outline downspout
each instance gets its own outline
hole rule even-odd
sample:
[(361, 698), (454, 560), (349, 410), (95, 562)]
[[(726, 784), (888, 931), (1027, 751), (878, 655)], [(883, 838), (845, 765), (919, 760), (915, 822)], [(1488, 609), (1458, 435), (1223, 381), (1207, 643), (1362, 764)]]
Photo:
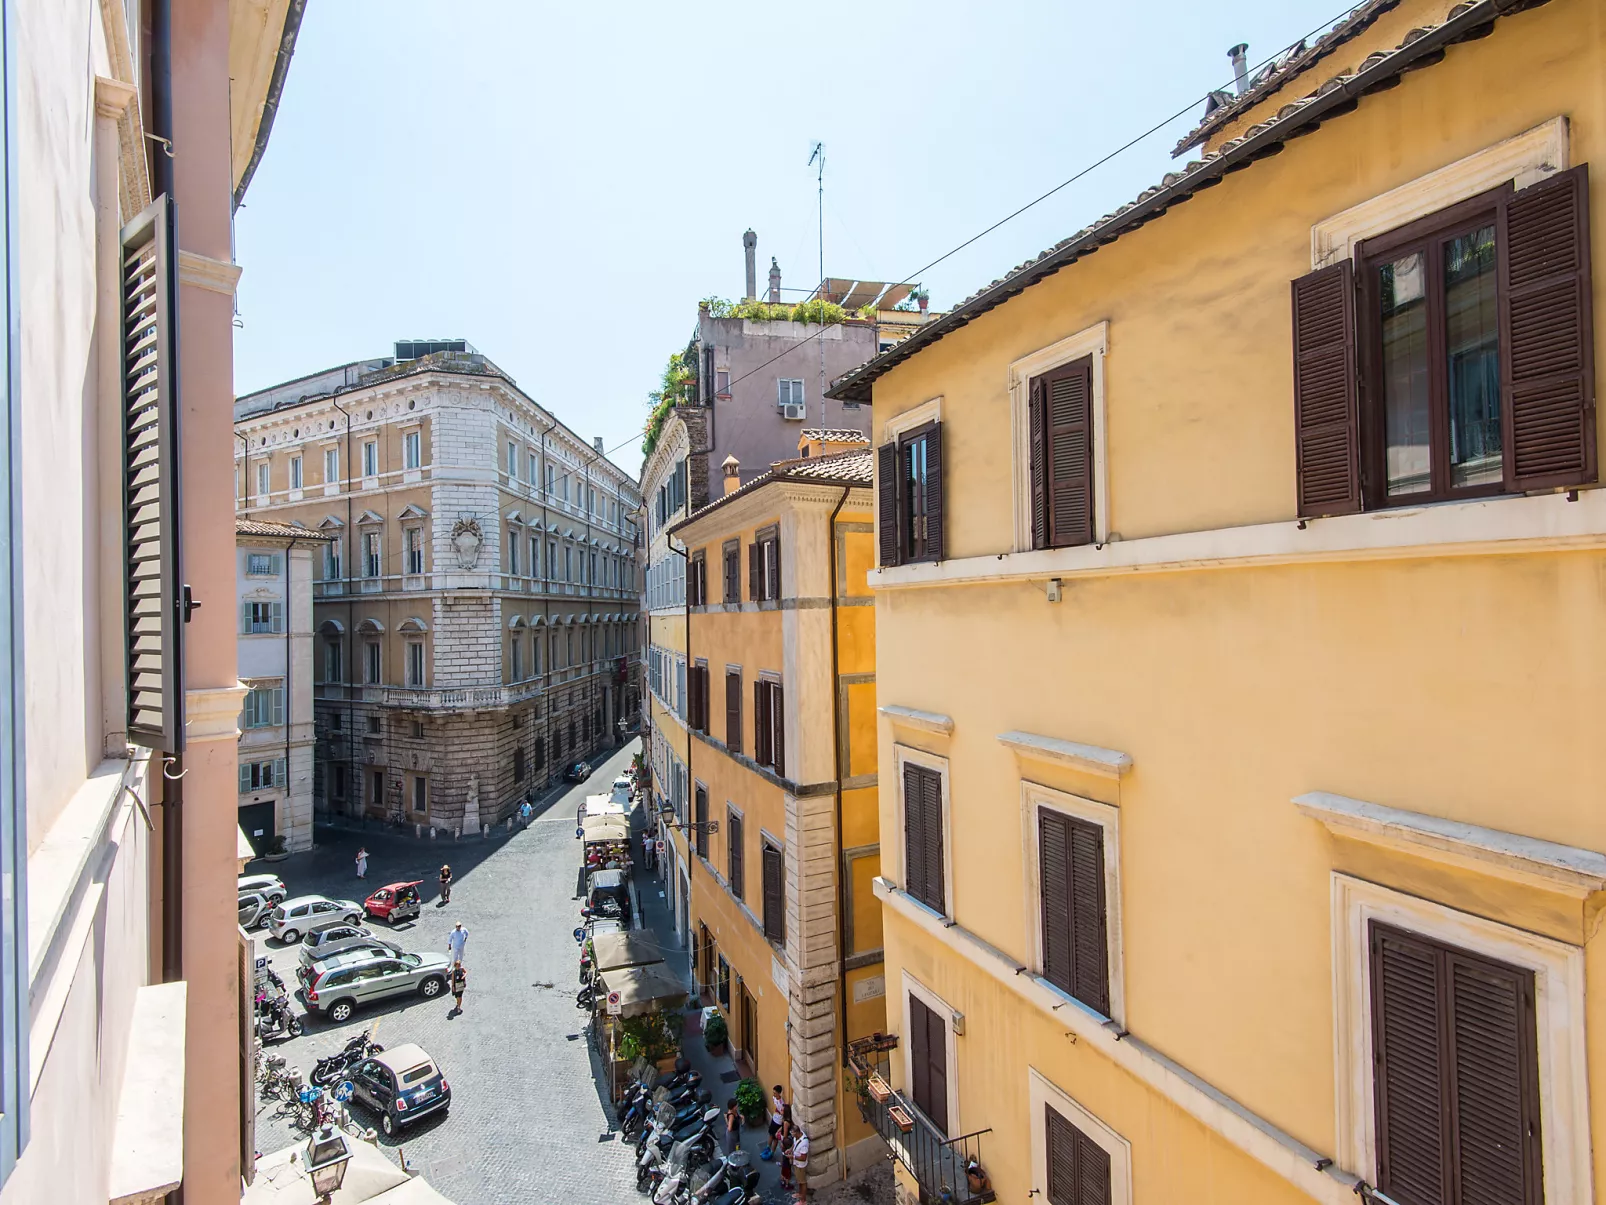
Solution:
[[(552, 637), (551, 612), (551, 594), (555, 564), (547, 563), (547, 573), (541, 575), (544, 585), (542, 590), (545, 625), (541, 639), (547, 644), (546, 670), (543, 675), (543, 697), (546, 715), (543, 754), (546, 777), (544, 786), (551, 783), (553, 771), (559, 761), (552, 748), (553, 702), (550, 688), (553, 676), (552, 651), (556, 646)], [(547, 438), (559, 422), (554, 414), (551, 423), (541, 435), (540, 484), (542, 501), (542, 542), (541, 555), (547, 558), (550, 545), (550, 493), (547, 486), (549, 467), (547, 448)]]
[(852, 487), (845, 487), (828, 520), (827, 531), (830, 571), (831, 663), (832, 681), (831, 702), (832, 716), (835, 823), (836, 841), (837, 921), (839, 1003), (841, 1018), (841, 1055), (843, 1067), (847, 1067), (848, 1037), (848, 1002), (846, 978), (846, 888), (847, 866), (843, 854), (842, 743), (839, 709), (841, 667), (839, 659), (838, 602), (839, 591), (835, 531), (836, 518), (849, 496)]
[[(682, 829), (687, 841), (687, 935), (688, 979), (696, 986), (696, 970), (692, 963), (693, 949), (691, 907), (695, 850), (692, 831), (689, 826)], [(683, 612), (685, 627), (684, 641), (688, 675), (688, 697), (690, 692), (690, 678), (693, 668), (689, 595), (684, 586), (689, 558), (683, 539), (681, 548), (676, 549), (666, 536), (666, 548), (682, 557), (683, 563)], [(694, 801), (696, 788), (692, 764), (693, 745), (692, 726), (688, 718), (687, 726), (688, 738), (686, 750), (687, 786), (690, 796), (686, 801), (689, 815), (695, 817)]]
[(241, 510), (249, 510), (250, 487), (249, 476), (249, 437), (236, 433), (235, 437), (241, 440), (243, 445), (243, 451), (241, 475)]
[(291, 745), (294, 720), (293, 701), (293, 654), (291, 637), (293, 627), (292, 604), (292, 551), (301, 539), (293, 536), (286, 547), (285, 564), (285, 601), (284, 605), (285, 625), (285, 689), (286, 711), (285, 758), (286, 764), (283, 788), (288, 821), (291, 801), (290, 780)]
[[(354, 602), (352, 587), (351, 561), (355, 553), (354, 540), (355, 535), (353, 501), (349, 484), (351, 477), (351, 414), (340, 404), (336, 395), (331, 395), (331, 403), (345, 417), (345, 447), (341, 467), (341, 485), (346, 497), (347, 517), (341, 566), (342, 589), (348, 610), (347, 632), (343, 636), (352, 654), (344, 667), (348, 679), (356, 675), (356, 661)], [(358, 778), (356, 753), (358, 738), (355, 723), (355, 710), (350, 687), (354, 684), (348, 680), (346, 684), (347, 720), (346, 738), (348, 774), (347, 791), (355, 793), (358, 806), (356, 814), (360, 818), (363, 813), (360, 803), (367, 785)], [(348, 797), (348, 805), (353, 801)]]

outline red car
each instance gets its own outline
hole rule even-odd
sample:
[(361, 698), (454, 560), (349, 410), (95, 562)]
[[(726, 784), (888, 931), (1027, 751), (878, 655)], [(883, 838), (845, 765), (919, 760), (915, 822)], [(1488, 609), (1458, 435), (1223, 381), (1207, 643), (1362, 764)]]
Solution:
[(392, 925), (418, 917), (421, 912), (421, 897), (418, 889), (421, 881), (390, 883), (364, 900), (363, 911), (369, 919), (383, 920)]

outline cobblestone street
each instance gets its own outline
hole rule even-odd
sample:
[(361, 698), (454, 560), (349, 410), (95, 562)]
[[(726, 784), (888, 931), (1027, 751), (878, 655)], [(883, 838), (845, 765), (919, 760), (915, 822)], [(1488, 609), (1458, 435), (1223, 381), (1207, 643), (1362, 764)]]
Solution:
[[(631, 1151), (613, 1134), (600, 1080), (575, 997), (578, 959), (572, 933), (578, 918), (575, 810), (583, 795), (605, 790), (638, 745), (633, 742), (598, 765), (591, 779), (549, 800), (526, 831), (474, 839), (421, 841), (381, 833), (320, 830), (318, 849), (270, 867), (251, 865), (280, 873), (292, 895), (315, 893), (356, 900), (389, 881), (423, 879), (426, 903), (421, 918), (394, 931), (404, 949), (444, 952), (447, 933), (458, 920), (470, 931), (465, 960), (470, 975), (463, 1016), (449, 1017), (452, 1000), (409, 998), (363, 1009), (344, 1027), (310, 1018), (302, 1038), (271, 1046), (304, 1072), (366, 1026), (387, 1046), (416, 1041), (438, 1061), (453, 1089), (452, 1107), (380, 1143), (403, 1148), (408, 1163), (459, 1205), (513, 1205), (526, 1202), (609, 1205), (637, 1200)], [(271, 1152), (301, 1139), (268, 1104), (258, 1112), (257, 1150)], [(296, 953), (256, 931), (258, 948), (292, 987)], [(451, 904), (437, 908), (435, 875), (444, 861), (455, 873)], [(367, 880), (357, 881), (352, 861), (359, 844), (371, 853)], [(354, 1108), (358, 1121), (376, 1127), (378, 1119)]]

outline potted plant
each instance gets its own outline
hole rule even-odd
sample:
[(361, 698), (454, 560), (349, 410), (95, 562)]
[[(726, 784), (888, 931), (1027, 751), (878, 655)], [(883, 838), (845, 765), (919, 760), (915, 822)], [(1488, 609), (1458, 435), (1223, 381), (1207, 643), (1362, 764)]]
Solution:
[(272, 862), (279, 862), (287, 859), (289, 855), (287, 848), (286, 838), (281, 834), (276, 834), (273, 838), (264, 857), (265, 861)]
[(703, 1033), (705, 1047), (711, 1055), (720, 1056), (725, 1053), (728, 1041), (728, 1025), (722, 1014), (715, 1011), (704, 1026)]
[(990, 1180), (976, 1159), (970, 1159), (966, 1166), (967, 1185), (971, 1193), (978, 1196), (991, 1190)]
[(739, 1081), (733, 1095), (745, 1125), (756, 1126), (763, 1122), (765, 1101), (763, 1086), (755, 1079), (750, 1077)]
[(872, 1100), (868, 1078), (849, 1069), (847, 1080), (847, 1086), (854, 1096), (862, 1120), (868, 1124), (872, 1122), (873, 1115)]

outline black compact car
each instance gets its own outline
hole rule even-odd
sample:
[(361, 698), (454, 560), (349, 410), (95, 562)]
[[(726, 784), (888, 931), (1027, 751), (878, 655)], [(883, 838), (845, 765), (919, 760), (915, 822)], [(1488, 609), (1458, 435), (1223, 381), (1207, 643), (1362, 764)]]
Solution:
[(564, 772), (564, 781), (571, 783), (579, 783), (585, 781), (590, 775), (592, 771), (588, 763), (582, 761), (571, 764)]
[(381, 1115), (381, 1130), (391, 1136), (399, 1128), (434, 1112), (449, 1109), (451, 1098), (449, 1084), (433, 1059), (418, 1045), (410, 1043), (387, 1049), (362, 1061), (351, 1075), (352, 1091), (357, 1100)]

